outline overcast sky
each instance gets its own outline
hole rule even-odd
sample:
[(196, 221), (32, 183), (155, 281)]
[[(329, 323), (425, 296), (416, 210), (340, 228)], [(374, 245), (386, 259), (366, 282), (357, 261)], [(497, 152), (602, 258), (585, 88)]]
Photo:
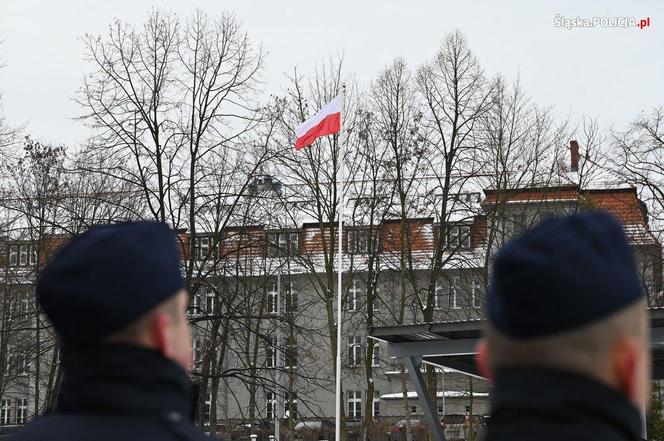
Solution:
[[(489, 75), (500, 73), (512, 78), (520, 75), (523, 86), (538, 104), (554, 106), (558, 116), (596, 115), (603, 125), (623, 126), (642, 111), (664, 103), (664, 1), (548, 1), (395, 1), (339, 0), (335, 1), (165, 0), (159, 2), (146, 0), (0, 0), (0, 35), (4, 40), (0, 52), (6, 66), (0, 73), (0, 87), (7, 119), (14, 124), (26, 123), (30, 134), (41, 139), (77, 147), (86, 140), (88, 130), (73, 119), (81, 111), (72, 99), (88, 67), (82, 58), (81, 35), (104, 33), (114, 17), (140, 25), (154, 6), (186, 16), (197, 6), (212, 16), (231, 9), (241, 18), (249, 35), (269, 53), (264, 76), (268, 93), (278, 91), (285, 83), (284, 75), (296, 66), (303, 73), (311, 70), (323, 58), (343, 51), (349, 69), (365, 84), (395, 57), (401, 56), (414, 66), (433, 56), (446, 32), (459, 29), (466, 35), (470, 46)], [(617, 28), (565, 29), (553, 27), (556, 14), (566, 17), (625, 16), (640, 18), (650, 17), (650, 27), (642, 30)]]

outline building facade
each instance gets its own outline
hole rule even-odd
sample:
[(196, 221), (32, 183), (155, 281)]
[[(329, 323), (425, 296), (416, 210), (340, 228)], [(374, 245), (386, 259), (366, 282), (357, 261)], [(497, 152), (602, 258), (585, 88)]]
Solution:
[[(223, 434), (260, 433), (268, 436), (278, 425), (284, 439), (294, 438), (305, 429), (330, 430), (335, 413), (336, 260), (337, 224), (311, 221), (307, 216), (294, 216), (298, 209), (295, 202), (286, 211), (281, 197), (284, 187), (273, 178), (263, 177), (257, 180), (247, 209), (257, 212), (275, 210), (269, 221), (255, 220), (213, 231), (198, 226), (194, 235), (187, 231), (178, 232), (192, 295), (188, 313), (194, 329), (194, 380), (202, 384), (199, 421), (207, 430)], [(546, 218), (595, 209), (607, 210), (622, 222), (633, 246), (650, 305), (661, 305), (662, 284), (662, 247), (650, 229), (647, 208), (638, 198), (635, 188), (623, 186), (582, 187), (569, 183), (522, 188), (455, 191), (445, 199), (452, 208), (443, 220), (434, 216), (379, 217), (349, 215), (341, 239), (344, 252), (343, 303), (343, 407), (349, 433), (371, 432), (373, 439), (381, 439), (408, 417), (415, 430), (423, 417), (413, 388), (403, 368), (385, 353), (385, 348), (367, 337), (367, 328), (372, 326), (481, 319), (492, 258), (503, 243)], [(34, 304), (34, 279), (41, 265), (67, 237), (52, 235), (38, 238), (16, 237), (0, 240), (0, 267), (3, 298), (0, 343), (0, 425), (20, 425), (51, 405), (62, 374), (57, 347), (50, 329)], [(435, 385), (439, 415), (487, 414), (491, 388), (484, 381), (449, 370), (431, 369), (426, 378)], [(363, 203), (359, 196), (352, 207)]]

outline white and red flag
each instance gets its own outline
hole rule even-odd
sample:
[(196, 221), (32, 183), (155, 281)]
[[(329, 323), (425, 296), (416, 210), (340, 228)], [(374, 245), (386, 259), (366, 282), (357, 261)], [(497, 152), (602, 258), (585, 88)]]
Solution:
[(341, 126), (341, 110), (342, 104), (341, 95), (338, 95), (320, 110), (316, 115), (299, 125), (296, 130), (296, 135), (297, 139), (295, 145), (297, 151), (310, 145), (319, 137), (340, 132)]

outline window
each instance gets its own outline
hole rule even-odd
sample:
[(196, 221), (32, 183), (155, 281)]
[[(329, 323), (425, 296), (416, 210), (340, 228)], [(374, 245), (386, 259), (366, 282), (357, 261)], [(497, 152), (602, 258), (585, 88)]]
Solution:
[(443, 247), (454, 250), (461, 248), (471, 248), (470, 235), (470, 225), (456, 224), (458, 225), (448, 225), (443, 238)]
[(204, 290), (204, 296), (206, 304), (205, 305), (205, 310), (208, 315), (214, 315), (216, 311), (216, 296), (214, 291), (208, 287)]
[(299, 254), (299, 232), (273, 232), (267, 234), (267, 257), (296, 256)]
[(284, 304), (284, 311), (287, 313), (292, 313), (297, 311), (298, 305), (298, 292), (294, 289), (294, 285), (292, 282), (287, 285), (287, 288), (285, 293)]
[(200, 341), (200, 340), (195, 339), (192, 343), (192, 348), (193, 362), (196, 363), (200, 362), (202, 359), (202, 345)]
[(451, 277), (449, 283), (443, 279), (436, 282), (434, 296), (434, 309), (442, 310), (443, 309), (460, 309), (462, 306), (462, 293), (460, 277), (457, 276)]
[(19, 311), (20, 313), (23, 317), (27, 316), (30, 312), (30, 300), (29, 296), (24, 293), (20, 296), (19, 303)]
[(380, 293), (380, 289), (378, 285), (374, 285), (373, 300), (372, 304), (373, 308), (373, 311), (376, 312), (380, 311), (381, 305)]
[(357, 420), (361, 419), (362, 415), (361, 408), (361, 391), (349, 391), (348, 408), (348, 413), (349, 419), (353, 420)]
[(11, 403), (10, 399), (6, 398), (2, 398), (0, 401), (0, 424), (5, 425), (10, 424), (11, 416)]
[(195, 247), (195, 258), (198, 260), (203, 260), (207, 258), (210, 253), (211, 248), (212, 244), (212, 238), (208, 236), (202, 237), (197, 237)]
[(288, 246), (289, 252), (291, 256), (297, 256), (299, 253), (299, 234), (296, 232), (292, 232), (288, 234), (289, 239), (288, 240)]
[(279, 311), (279, 297), (278, 286), (276, 282), (270, 284), (269, 289), (267, 295), (267, 312), (270, 314), (277, 314)]
[(373, 343), (372, 362), (372, 367), (380, 367), (380, 345), (377, 341)]
[(18, 264), (18, 246), (16, 245), (10, 245), (9, 248), (9, 266), (17, 266)]
[(278, 355), (277, 341), (275, 337), (267, 337), (266, 342), (266, 367), (277, 367), (277, 353)]
[(284, 417), (287, 418), (297, 419), (297, 394), (288, 392), (284, 404)]
[(449, 294), (445, 288), (445, 283), (440, 280), (435, 283), (434, 302), (434, 309), (444, 309), (448, 308), (450, 303)]
[(372, 410), (372, 417), (375, 419), (380, 416), (380, 392), (376, 390), (374, 390), (374, 394)]
[(8, 247), (9, 253), (9, 266), (26, 266), (30, 265), (34, 266), (37, 262), (37, 246), (30, 244), (15, 244)]
[(360, 336), (354, 336), (348, 338), (349, 352), (349, 366), (354, 367), (359, 365), (361, 361), (362, 345), (362, 340)]
[(19, 266), (27, 266), (28, 262), (28, 246), (26, 245), (20, 245), (19, 248)]
[(285, 346), (284, 351), (284, 367), (289, 368), (297, 368), (297, 360), (298, 354), (297, 347), (296, 343), (294, 339), (286, 339), (284, 346)]
[(451, 308), (454, 309), (461, 309), (461, 294), (460, 277), (452, 277), (450, 286)]
[(11, 372), (13, 367), (14, 361), (14, 355), (9, 349), (6, 354), (6, 362), (5, 369), (7, 373)]
[(353, 280), (351, 288), (349, 290), (347, 304), (347, 311), (356, 311), (357, 307), (358, 299), (361, 294), (360, 282), (357, 280)]
[(482, 306), (482, 295), (481, 282), (477, 277), (473, 277), (471, 284), (472, 307), (479, 310)]
[(212, 394), (209, 394), (204, 404), (205, 404), (204, 408), (203, 417), (203, 424), (207, 426), (210, 425), (211, 412)]
[(204, 313), (214, 315), (216, 298), (214, 291), (207, 286), (199, 286), (192, 298), (186, 314), (190, 317), (194, 317), (202, 315)]
[(417, 406), (411, 406), (411, 414), (417, 414)]
[(27, 398), (16, 398), (16, 424), (23, 424), (26, 422), (27, 412)]
[(279, 233), (281, 234), (277, 234), (277, 255), (287, 255), (289, 249), (288, 246), (288, 235), (285, 233)]
[(25, 293), (18, 293), (16, 297), (13, 301), (14, 305), (10, 305), (10, 316), (15, 319), (19, 319), (21, 320), (25, 319), (29, 316), (30, 310), (30, 300), (29, 296)]
[(200, 306), (201, 308), (201, 297), (200, 292), (202, 288), (199, 288), (197, 293), (193, 295), (190, 304), (189, 308), (187, 310), (187, 315), (190, 317), (194, 317), (199, 315), (201, 311)]
[(360, 228), (362, 229), (352, 229), (348, 231), (348, 241), (347, 246), (349, 254), (367, 254), (375, 251), (376, 247), (378, 233), (378, 229)]
[(24, 350), (17, 353), (17, 373), (20, 375), (24, 375), (28, 374), (30, 365), (30, 359), (29, 355), (27, 351)]
[(527, 227), (526, 217), (524, 213), (519, 213), (509, 216), (506, 220), (506, 235), (511, 238), (517, 236), (525, 231)]
[(269, 391), (266, 394), (266, 418), (269, 420), (273, 420), (277, 418), (276, 413), (276, 393)]
[(267, 257), (276, 257), (280, 255), (279, 248), (279, 233), (269, 233), (266, 235), (267, 241)]

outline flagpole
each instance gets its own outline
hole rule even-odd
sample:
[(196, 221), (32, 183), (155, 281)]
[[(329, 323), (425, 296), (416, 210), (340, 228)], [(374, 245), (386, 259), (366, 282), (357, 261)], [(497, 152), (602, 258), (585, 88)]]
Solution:
[(340, 130), (338, 136), (339, 153), (338, 158), (337, 190), (339, 195), (338, 208), (338, 258), (337, 271), (338, 275), (337, 314), (337, 331), (336, 364), (336, 430), (335, 428), (336, 441), (341, 441), (341, 409), (342, 404), (341, 387), (341, 371), (342, 365), (341, 360), (342, 338), (342, 287), (343, 265), (343, 225), (344, 193), (344, 152), (342, 140), (344, 104), (345, 98), (345, 86), (342, 86), (341, 95)]

